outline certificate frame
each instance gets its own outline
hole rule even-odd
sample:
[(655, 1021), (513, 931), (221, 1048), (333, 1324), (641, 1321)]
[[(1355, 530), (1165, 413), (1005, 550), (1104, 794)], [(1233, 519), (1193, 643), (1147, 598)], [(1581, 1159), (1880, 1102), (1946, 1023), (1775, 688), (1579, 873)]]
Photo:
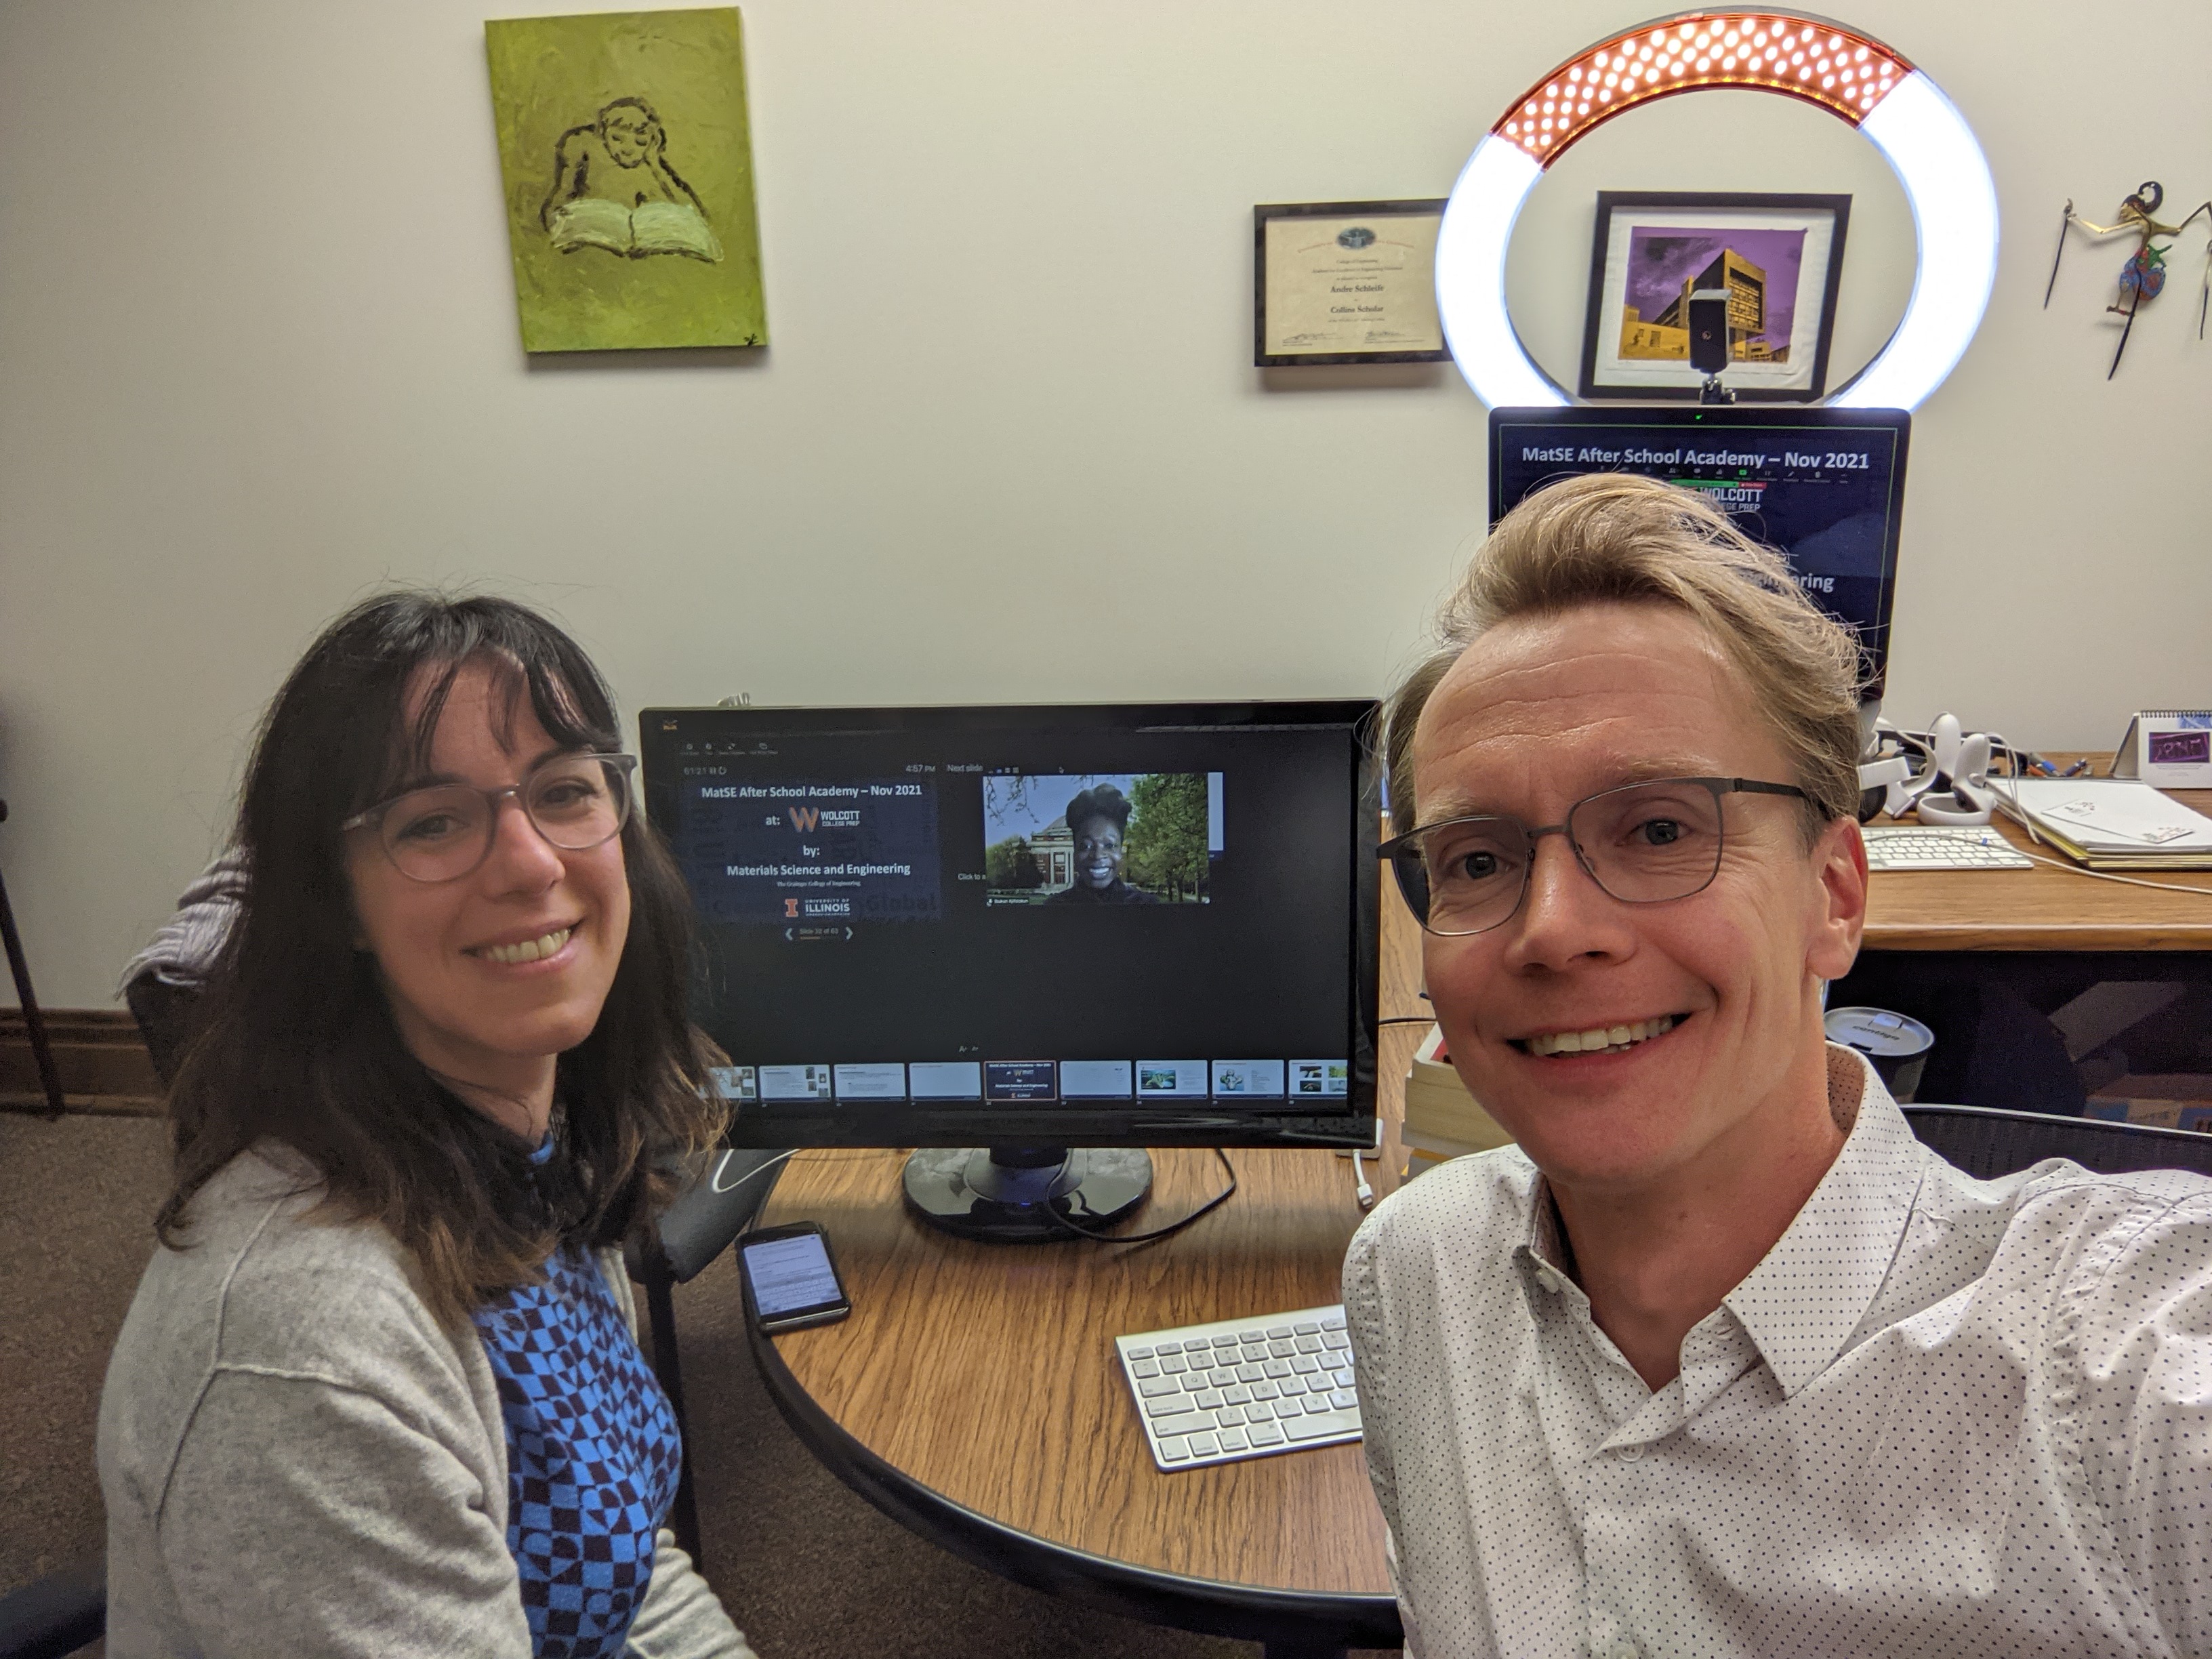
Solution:
[[(1433, 276), (1434, 245), (1446, 203), (1443, 198), (1258, 205), (1254, 206), (1255, 367), (1270, 368), (1346, 364), (1427, 363), (1450, 361), (1436, 304)], [(1343, 242), (1347, 259), (1358, 258), (1368, 246), (1403, 248), (1407, 263), (1376, 274), (1384, 278), (1374, 327), (1363, 330), (1348, 321), (1337, 338), (1326, 327), (1299, 330), (1316, 349), (1285, 349), (1285, 319), (1328, 314), (1327, 273), (1282, 258), (1281, 237), (1297, 228), (1298, 221), (1371, 220), (1376, 225), (1345, 228), (1368, 232), (1367, 242)], [(1376, 332), (1401, 332), (1423, 343), (1407, 349), (1350, 346), (1350, 336)], [(1268, 258), (1271, 239), (1278, 243), (1278, 258)]]
[[(1775, 297), (1786, 297), (1790, 307), (1777, 355), (1771, 313), (1763, 318), (1761, 332), (1743, 343), (1763, 349), (1764, 357), (1734, 357), (1724, 380), (1739, 401), (1814, 403), (1823, 398), (1851, 202), (1850, 194), (1600, 191), (1597, 199), (1578, 395), (1590, 400), (1695, 401), (1705, 378), (1687, 360), (1687, 328), (1670, 329), (1666, 310), (1637, 320), (1644, 325), (1632, 345), (1628, 313), (1632, 278), (1666, 258), (1669, 276), (1724, 253), (1760, 274), (1762, 309)], [(1726, 242), (1731, 233), (1778, 270), (1794, 268), (1794, 280), (1765, 294), (1766, 270)], [(1679, 357), (1668, 355), (1662, 337), (1680, 332)], [(1662, 249), (1668, 237), (1681, 244), (1680, 258)], [(1636, 287), (1657, 290), (1646, 277)]]

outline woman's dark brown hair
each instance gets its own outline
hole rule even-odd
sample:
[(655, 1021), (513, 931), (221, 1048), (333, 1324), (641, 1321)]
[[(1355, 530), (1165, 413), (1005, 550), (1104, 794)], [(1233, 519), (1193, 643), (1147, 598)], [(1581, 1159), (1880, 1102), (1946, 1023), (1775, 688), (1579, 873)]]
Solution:
[(171, 1092), (177, 1172), (155, 1231), (172, 1249), (188, 1243), (190, 1200), (217, 1170), (256, 1144), (274, 1142), (302, 1158), (321, 1185), (323, 1217), (381, 1222), (412, 1255), (429, 1306), (450, 1325), (497, 1292), (532, 1280), (561, 1243), (612, 1244), (665, 1200), (673, 1158), (709, 1146), (722, 1128), (722, 1106), (703, 1085), (713, 1054), (688, 1018), (692, 914), (682, 878), (657, 834), (634, 811), (620, 836), (632, 906), (629, 931), (610, 993), (592, 1033), (557, 1062), (560, 1153), (541, 1174), (517, 1138), (459, 1100), (406, 1048), (390, 1015), (373, 957), (360, 950), (339, 824), (427, 773), (430, 743), (454, 677), (465, 664), (487, 665), (505, 690), (509, 720), (526, 705), (555, 742), (582, 750), (617, 750), (620, 737), (610, 691), (579, 646), (543, 617), (507, 600), (401, 592), (364, 601), (329, 626), (297, 665), (269, 710), (248, 767), (236, 833), (251, 866), (250, 893), (207, 987), (207, 1015)]

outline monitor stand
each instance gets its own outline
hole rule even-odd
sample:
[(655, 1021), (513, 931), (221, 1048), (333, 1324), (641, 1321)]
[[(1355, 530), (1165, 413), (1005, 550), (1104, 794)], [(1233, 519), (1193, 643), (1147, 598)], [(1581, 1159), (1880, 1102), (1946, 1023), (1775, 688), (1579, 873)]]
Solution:
[(907, 1202), (925, 1221), (956, 1235), (997, 1243), (1068, 1241), (1081, 1236), (1054, 1221), (1047, 1209), (1072, 1218), (1085, 1229), (1101, 1229), (1129, 1215), (1144, 1201), (1152, 1182), (1152, 1162), (1142, 1148), (1079, 1148), (1001, 1146), (988, 1148), (924, 1148), (913, 1152), (905, 1166), (903, 1182)]

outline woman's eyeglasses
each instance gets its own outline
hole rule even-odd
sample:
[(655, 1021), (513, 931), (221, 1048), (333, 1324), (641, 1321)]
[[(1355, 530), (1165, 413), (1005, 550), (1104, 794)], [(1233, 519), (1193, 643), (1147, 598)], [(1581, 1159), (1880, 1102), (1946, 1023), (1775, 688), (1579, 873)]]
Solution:
[(517, 787), (484, 791), (465, 785), (436, 785), (410, 791), (369, 808), (339, 825), (343, 832), (373, 829), (386, 855), (400, 873), (421, 883), (456, 880), (479, 867), (489, 853), (501, 801), (516, 797), (531, 824), (549, 844), (559, 849), (580, 852), (602, 844), (621, 833), (632, 810), (631, 775), (639, 763), (630, 755), (585, 752), (553, 755), (536, 764)]
[(1547, 835), (1564, 834), (1581, 866), (1604, 893), (1624, 903), (1656, 903), (1692, 896), (1711, 884), (1719, 869), (1723, 842), (1723, 797), (1732, 793), (1811, 799), (1799, 787), (1739, 779), (1690, 776), (1635, 784), (1600, 792), (1574, 804), (1561, 823), (1532, 829), (1510, 814), (1474, 814), (1424, 826), (1381, 843), (1377, 854), (1392, 866), (1406, 902), (1426, 931), (1443, 936), (1467, 936), (1499, 927), (1516, 914), (1528, 891), (1536, 841)]

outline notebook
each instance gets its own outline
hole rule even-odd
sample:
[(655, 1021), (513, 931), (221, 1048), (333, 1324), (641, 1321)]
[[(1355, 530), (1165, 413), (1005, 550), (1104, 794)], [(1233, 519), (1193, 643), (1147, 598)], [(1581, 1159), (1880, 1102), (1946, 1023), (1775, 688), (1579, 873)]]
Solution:
[(2087, 867), (2100, 869), (2212, 869), (2212, 822), (2142, 781), (2125, 779), (2028, 779), (1997, 781), (1991, 785), (2003, 811)]

